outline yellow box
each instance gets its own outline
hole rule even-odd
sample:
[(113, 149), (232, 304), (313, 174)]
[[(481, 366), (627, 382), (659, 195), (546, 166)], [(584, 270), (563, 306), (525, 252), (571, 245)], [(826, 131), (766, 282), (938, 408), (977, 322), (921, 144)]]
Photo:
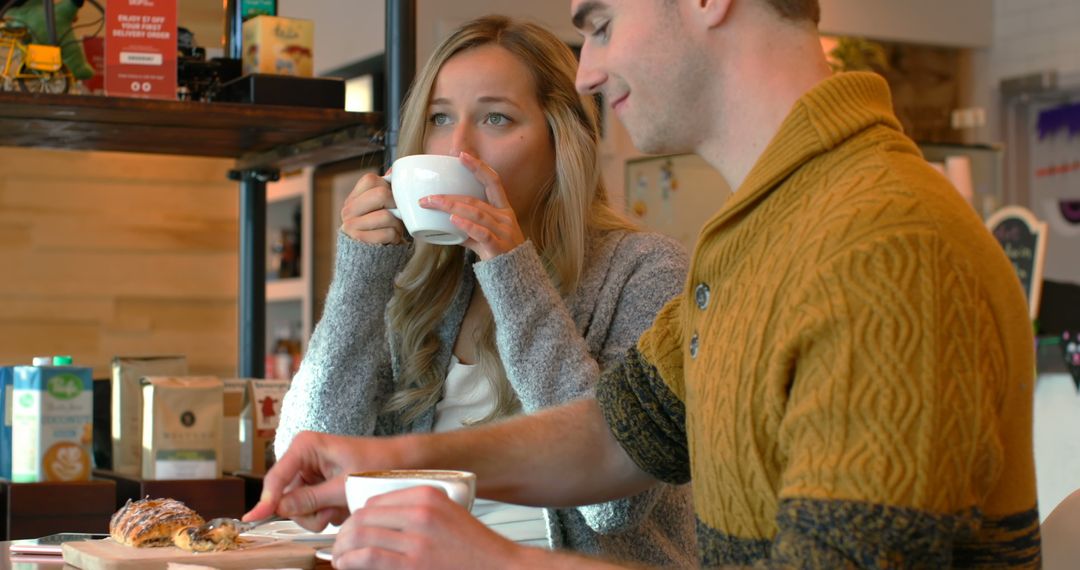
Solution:
[(314, 21), (270, 16), (258, 16), (244, 22), (242, 27), (243, 45), (242, 65), (244, 74), (257, 73), (312, 77), (313, 71)]
[(33, 44), (29, 44), (26, 59), (27, 67), (35, 71), (54, 72), (59, 71), (62, 65), (61, 50), (59, 47), (49, 45)]

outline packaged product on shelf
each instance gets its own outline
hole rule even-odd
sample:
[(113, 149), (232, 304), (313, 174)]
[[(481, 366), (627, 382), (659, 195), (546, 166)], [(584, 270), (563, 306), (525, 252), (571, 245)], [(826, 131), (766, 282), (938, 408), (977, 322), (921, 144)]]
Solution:
[(241, 442), (240, 417), (242, 412), (247, 384), (247, 379), (223, 379), (224, 387), (223, 409), (224, 413), (222, 435), (222, 455), (221, 459), (223, 471), (227, 473), (235, 472), (241, 470)]
[(266, 361), (267, 367), (265, 372), (266, 378), (289, 380), (298, 372), (302, 357), (300, 337), (300, 323), (289, 324), (283, 323), (276, 327), (275, 341)]
[(2, 366), (0, 370), (0, 412), (3, 418), (3, 423), (0, 429), (0, 479), (11, 479), (11, 464), (12, 454), (11, 450), (12, 412), (12, 398), (14, 369), (10, 366)]
[(268, 255), (266, 267), (266, 276), (267, 280), (277, 280), (280, 276), (283, 250), (284, 244), (281, 232), (269, 230), (267, 232)]
[(280, 239), (281, 247), (277, 277), (284, 279), (294, 278), (300, 276), (300, 245), (298, 239), (299, 234), (298, 230), (291, 228), (284, 228), (280, 230)]
[(112, 363), (111, 413), (112, 462), (113, 470), (119, 473), (137, 477), (142, 471), (142, 436), (143, 424), (142, 419), (143, 409), (141, 379), (148, 376), (185, 376), (189, 372), (185, 356), (116, 356)]
[(313, 70), (314, 21), (273, 16), (258, 16), (244, 22), (242, 26), (243, 47), (242, 62), (244, 74), (262, 73), (303, 77), (312, 77)]
[(274, 463), (273, 443), (279, 421), (282, 400), (290, 384), (289, 380), (274, 380), (250, 379), (248, 383), (248, 390), (241, 418), (241, 447), (242, 469), (254, 473), (265, 473)]
[(302, 246), (301, 242), (302, 210), (299, 205), (293, 208), (291, 225), (280, 229), (280, 240), (281, 248), (278, 269), (278, 277), (284, 279), (300, 277), (301, 273), (301, 258)]
[(207, 479), (221, 477), (221, 461), (224, 390), (221, 379), (209, 376), (167, 377), (143, 377), (143, 432), (142, 479)]
[(11, 480), (15, 482), (70, 481), (88, 480), (91, 471), (92, 411), (92, 371), (88, 367), (40, 365), (36, 366), (17, 366), (13, 369), (11, 451), (12, 455)]

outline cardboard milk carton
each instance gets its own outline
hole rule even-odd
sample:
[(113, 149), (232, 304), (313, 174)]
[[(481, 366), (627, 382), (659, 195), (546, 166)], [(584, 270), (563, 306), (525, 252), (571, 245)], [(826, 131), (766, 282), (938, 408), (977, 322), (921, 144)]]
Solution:
[(70, 366), (16, 366), (14, 370), (14, 386), (12, 392), (12, 482), (71, 481), (89, 480), (91, 470), (92, 414), (92, 372), (90, 368)]
[(12, 400), (14, 368), (10, 366), (0, 367), (0, 413), (3, 419), (3, 423), (0, 427), (0, 479), (11, 480), (12, 440), (11, 436), (12, 426)]

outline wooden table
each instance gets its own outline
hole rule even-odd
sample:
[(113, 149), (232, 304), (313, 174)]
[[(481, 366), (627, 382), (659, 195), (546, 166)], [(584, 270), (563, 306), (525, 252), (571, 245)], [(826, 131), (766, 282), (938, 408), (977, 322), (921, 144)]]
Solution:
[[(12, 556), (9, 551), (11, 541), (0, 541), (0, 570), (77, 570), (74, 566), (67, 565), (63, 562), (62, 558), (58, 556), (53, 559), (39, 556), (25, 557), (21, 555)], [(316, 559), (315, 570), (328, 570), (332, 568), (330, 562)]]

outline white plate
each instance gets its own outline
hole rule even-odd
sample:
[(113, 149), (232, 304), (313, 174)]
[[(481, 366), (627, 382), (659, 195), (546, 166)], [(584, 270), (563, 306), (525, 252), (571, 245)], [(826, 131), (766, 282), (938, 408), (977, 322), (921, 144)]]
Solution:
[(326, 548), (322, 548), (317, 550), (315, 554), (316, 558), (321, 560), (328, 561), (332, 561), (332, 548), (328, 547)]
[(526, 542), (534, 540), (546, 540), (547, 533), (544, 521), (527, 520), (521, 521), (488, 525), (488, 528), (508, 539), (517, 542)]
[(268, 537), (277, 539), (310, 542), (333, 542), (337, 529), (336, 527), (330, 526), (321, 533), (310, 532), (289, 519), (284, 521), (276, 521), (265, 524), (245, 533), (244, 536)]

